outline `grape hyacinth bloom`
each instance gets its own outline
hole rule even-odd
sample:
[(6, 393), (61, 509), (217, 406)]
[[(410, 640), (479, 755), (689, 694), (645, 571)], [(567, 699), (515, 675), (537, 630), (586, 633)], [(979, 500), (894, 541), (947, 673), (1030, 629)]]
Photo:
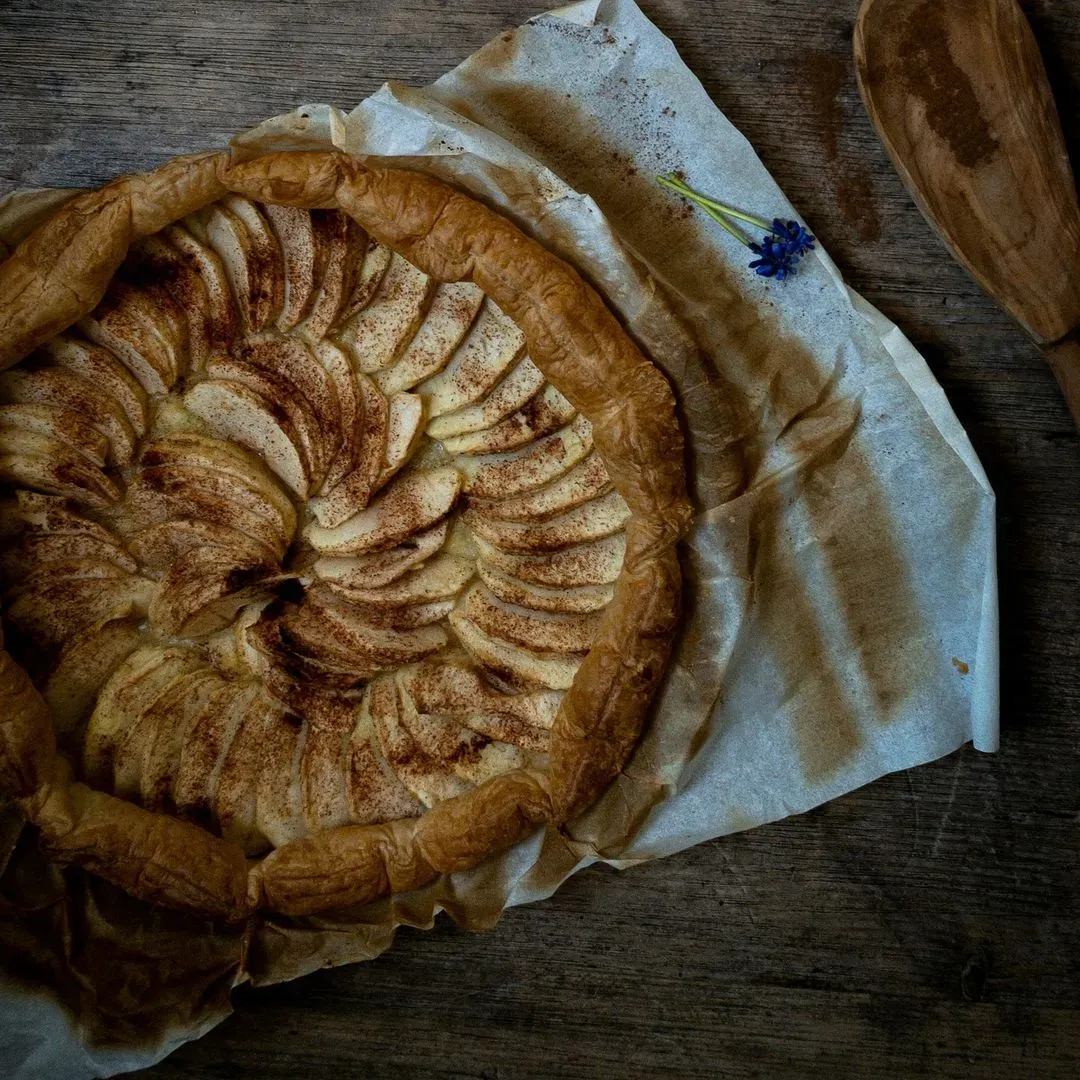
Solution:
[(775, 236), (776, 240), (783, 243), (786, 254), (800, 257), (815, 247), (815, 237), (808, 232), (806, 228), (795, 221), (790, 220), (785, 222), (778, 218), (774, 218), (772, 225), (772, 232)]
[[(815, 237), (802, 225), (792, 220), (773, 219), (772, 224), (706, 197), (690, 188), (675, 175), (656, 177), (660, 184), (684, 196), (702, 208), (708, 215), (748, 248), (757, 257), (748, 264), (758, 275), (782, 281), (797, 274), (797, 265), (802, 257), (815, 248)], [(767, 231), (760, 242), (749, 240), (733, 223), (733, 219)]]

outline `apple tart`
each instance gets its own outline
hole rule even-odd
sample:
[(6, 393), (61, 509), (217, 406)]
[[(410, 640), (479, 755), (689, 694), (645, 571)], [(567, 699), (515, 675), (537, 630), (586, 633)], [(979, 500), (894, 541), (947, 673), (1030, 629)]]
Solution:
[(638, 737), (677, 629), (680, 578), (676, 546), (689, 521), (680, 430), (670, 387), (578, 273), (491, 209), (423, 173), (370, 167), (337, 153), (291, 152), (235, 163), (225, 153), (188, 157), (73, 199), (0, 265), (0, 575), (7, 652), (0, 652), (0, 788), (17, 799), (53, 858), (82, 865), (149, 901), (236, 919), (264, 907), (293, 915), (364, 902), (476, 864), (544, 824), (561, 825), (590, 805), (623, 767)]

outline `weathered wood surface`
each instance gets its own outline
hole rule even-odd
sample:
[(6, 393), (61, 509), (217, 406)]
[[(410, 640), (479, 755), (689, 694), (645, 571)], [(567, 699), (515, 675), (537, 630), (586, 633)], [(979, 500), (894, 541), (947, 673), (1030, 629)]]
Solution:
[[(237, 993), (235, 1017), (144, 1075), (161, 1077), (610, 1076), (1072, 1078), (1080, 1070), (1080, 441), (1041, 354), (952, 262), (908, 199), (864, 115), (855, 87), (850, 45), (857, 0), (652, 0), (644, 5), (792, 197), (854, 285), (903, 327), (927, 356), (982, 457), (999, 496), (1003, 643), (1003, 750), (992, 759), (965, 749), (947, 760), (882, 780), (809, 815), (701, 847), (623, 874), (598, 869), (578, 875), (550, 901), (509, 913), (495, 932), (477, 939), (445, 923), (429, 934), (404, 933), (394, 950), (370, 965), (325, 972), (283, 987)], [(5, 0), (0, 15), (0, 193), (16, 186), (95, 183), (222, 140), (240, 128), (301, 102), (353, 103), (390, 76), (421, 85), (536, 9), (520, 0), (265, 0), (245, 3)], [(1080, 0), (1024, 3), (1045, 54), (1075, 161), (1080, 143)]]

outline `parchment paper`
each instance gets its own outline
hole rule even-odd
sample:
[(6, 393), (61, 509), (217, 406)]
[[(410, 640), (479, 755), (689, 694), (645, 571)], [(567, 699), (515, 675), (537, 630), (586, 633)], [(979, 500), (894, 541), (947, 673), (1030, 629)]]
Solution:
[[(654, 174), (679, 169), (693, 187), (764, 217), (798, 216), (749, 146), (713, 105), (670, 43), (630, 0), (590, 0), (539, 17), (501, 36), (424, 91), (389, 83), (347, 115), (319, 104), (270, 121), (234, 140), (238, 153), (329, 145), (430, 170), (497, 206), (591, 277), (676, 385), (687, 426), (698, 516), (686, 552), (690, 611), (650, 730), (624, 775), (566, 837), (540, 833), (502, 857), (409, 895), (321, 919), (262, 921), (230, 930), (147, 910), (78, 874), (44, 866), (24, 837), (0, 846), (0, 938), (21, 961), (3, 966), (23, 981), (5, 1000), (0, 1063), (11, 1077), (102, 1076), (150, 1064), (225, 1017), (232, 982), (268, 983), (376, 955), (390, 944), (397, 924), (429, 927), (440, 909), (470, 928), (490, 927), (505, 907), (547, 897), (573, 872), (601, 859), (621, 868), (814, 807), (887, 773), (938, 758), (970, 740), (983, 751), (998, 746), (998, 643), (993, 494), (968, 440), (923, 359), (895, 326), (845, 286), (831, 259), (819, 250), (786, 285), (757, 278), (746, 267), (747, 249), (654, 182)], [(92, 942), (124, 940), (140, 975), (115, 976), (118, 985), (71, 992), (61, 974), (79, 965), (63, 941), (73, 924)], [(38, 194), (0, 206), (0, 243), (13, 244), (51, 197)], [(37, 882), (36, 910), (53, 913), (27, 931), (25, 880)], [(185, 965), (165, 940), (199, 950), (199, 963)], [(27, 993), (31, 983), (54, 987), (52, 995)]]

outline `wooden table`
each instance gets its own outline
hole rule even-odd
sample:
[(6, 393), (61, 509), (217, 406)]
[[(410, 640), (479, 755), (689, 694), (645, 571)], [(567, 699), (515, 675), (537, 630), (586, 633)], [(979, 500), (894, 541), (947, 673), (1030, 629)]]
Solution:
[[(855, 287), (901, 325), (926, 356), (974, 441), (999, 496), (1002, 580), (1003, 746), (994, 758), (966, 749), (946, 760), (880, 781), (807, 815), (706, 845), (626, 873), (597, 869), (579, 874), (548, 902), (509, 912), (495, 932), (478, 939), (443, 921), (431, 934), (402, 933), (394, 950), (369, 965), (329, 971), (274, 989), (238, 992), (234, 1017), (144, 1075), (160, 1077), (601, 1076), (1074, 1078), (1080, 1071), (1080, 751), (1080, 442), (1039, 353), (953, 263), (920, 217), (891, 169), (858, 100), (850, 53), (856, 0), (650, 0), (644, 8), (673, 40), (719, 106), (748, 137)], [(522, 0), (265, 0), (257, 3), (5, 0), (0, 9), (0, 191), (27, 185), (96, 184), (120, 172), (151, 167), (169, 155), (218, 145), (239, 129), (305, 101), (350, 106), (390, 76), (422, 85), (537, 9)], [(1074, 155), (1080, 148), (1080, 0), (1025, 2), (1044, 50)]]

